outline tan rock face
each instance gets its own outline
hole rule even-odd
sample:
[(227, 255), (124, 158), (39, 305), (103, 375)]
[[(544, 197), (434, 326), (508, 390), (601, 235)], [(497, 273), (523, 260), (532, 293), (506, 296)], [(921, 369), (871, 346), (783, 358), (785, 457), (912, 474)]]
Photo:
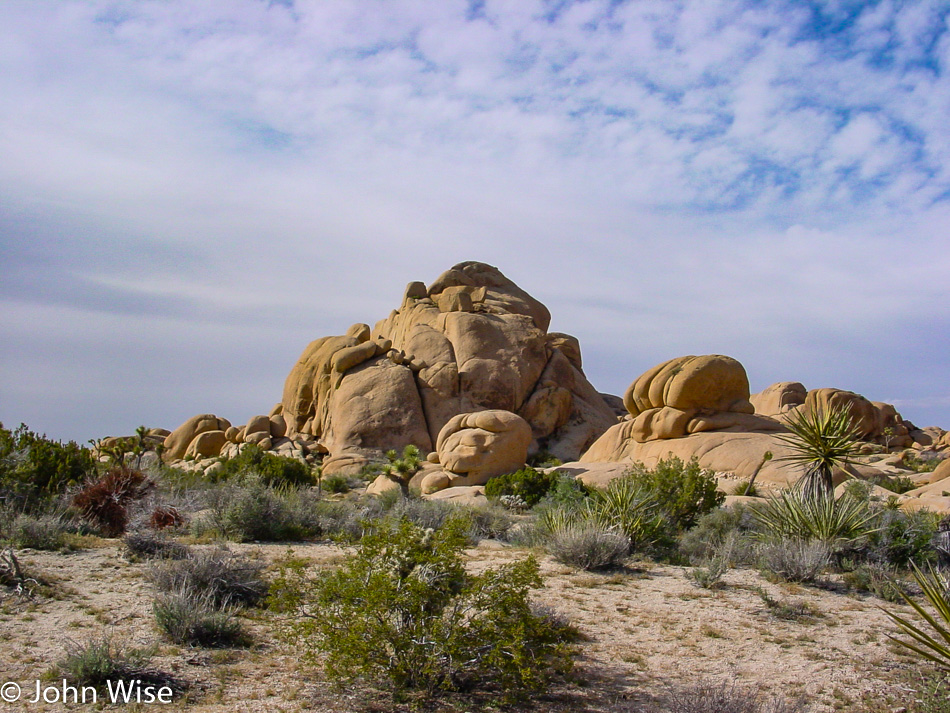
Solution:
[(184, 457), (189, 446), (196, 436), (208, 431), (219, 431), (226, 432), (231, 425), (226, 419), (219, 418), (212, 414), (200, 414), (189, 419), (167, 436), (164, 441), (165, 449), (163, 457), (166, 461), (177, 460)]
[(907, 424), (901, 417), (893, 405), (879, 402), (872, 402), (860, 395), (853, 392), (832, 388), (821, 388), (808, 391), (803, 403), (781, 413), (779, 417), (786, 417), (795, 412), (825, 412), (837, 408), (849, 410), (859, 437), (863, 440), (893, 447), (908, 447), (914, 442)]
[(422, 493), (430, 493), (446, 487), (484, 485), (492, 477), (515, 471), (524, 466), (532, 437), (530, 424), (516, 414), (501, 410), (488, 410), (474, 413), (456, 415), (448, 422), (439, 434), (437, 449), (442, 470), (426, 476), (422, 482)]
[(774, 417), (784, 413), (795, 407), (805, 403), (807, 392), (806, 388), (799, 382), (778, 382), (768, 387), (761, 392), (751, 395), (750, 400), (758, 414)]
[(425, 452), (434, 449), (442, 429), (454, 416), (475, 411), (500, 409), (520, 414), (528, 423), (536, 448), (545, 448), (562, 459), (574, 459), (617, 420), (612, 410), (581, 373), (578, 340), (563, 334), (546, 334), (551, 315), (545, 307), (491, 266), (470, 262), (457, 265), (440, 276), (427, 288), (417, 281), (408, 284), (400, 307), (370, 330), (364, 325), (354, 325), (344, 336), (320, 338), (308, 346), (286, 380), (282, 408), (288, 436), (303, 434), (319, 439), (334, 456), (354, 447), (381, 450), (415, 444)]
[(753, 415), (754, 409), (749, 399), (748, 379), (742, 365), (734, 359), (720, 355), (679, 357), (657, 365), (636, 379), (626, 391), (622, 402), (634, 420), (624, 432), (626, 436), (640, 442), (681, 438), (691, 433), (732, 428), (757, 431), (780, 430), (780, 426), (769, 419)]

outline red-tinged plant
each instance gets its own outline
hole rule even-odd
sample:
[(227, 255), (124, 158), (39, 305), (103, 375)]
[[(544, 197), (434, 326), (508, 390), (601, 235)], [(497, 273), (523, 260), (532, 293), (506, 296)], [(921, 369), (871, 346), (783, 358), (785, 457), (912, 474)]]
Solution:
[(74, 497), (72, 503), (79, 510), (82, 517), (93, 524), (107, 537), (116, 537), (124, 533), (129, 522), (128, 505), (142, 498), (155, 487), (155, 483), (139, 471), (124, 465), (116, 465), (97, 481), (87, 483)]

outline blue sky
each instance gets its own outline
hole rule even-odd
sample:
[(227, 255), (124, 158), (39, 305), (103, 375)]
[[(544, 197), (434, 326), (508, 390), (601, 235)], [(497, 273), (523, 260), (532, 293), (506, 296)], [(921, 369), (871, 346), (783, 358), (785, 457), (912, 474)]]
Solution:
[(588, 375), (599, 389), (618, 393), (651, 365), (681, 354), (725, 353), (744, 363), (755, 391), (782, 379), (849, 389), (893, 403), (916, 424), (950, 426), (950, 2), (531, 1), (297, 0), (4, 1), (0, 11), (0, 420), (79, 440), (132, 431), (139, 423), (173, 428), (194, 413), (213, 412), (239, 423), (279, 401), (284, 377), (309, 340), (388, 315), (410, 279), (429, 281), (456, 262), (475, 258), (495, 265), (552, 309), (553, 328), (580, 338)]

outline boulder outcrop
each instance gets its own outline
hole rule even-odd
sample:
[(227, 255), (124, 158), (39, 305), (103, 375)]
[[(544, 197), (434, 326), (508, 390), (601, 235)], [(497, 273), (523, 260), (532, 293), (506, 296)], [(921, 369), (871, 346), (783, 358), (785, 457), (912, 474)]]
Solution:
[(440, 431), (456, 416), (476, 411), (503, 410), (520, 415), (530, 427), (533, 449), (545, 449), (563, 459), (574, 459), (617, 420), (613, 410), (583, 375), (578, 341), (568, 335), (547, 332), (551, 317), (547, 309), (492, 266), (470, 261), (451, 268), (428, 286), (416, 281), (407, 285), (400, 307), (370, 329), (365, 323), (352, 326), (345, 335), (318, 339), (307, 347), (286, 380), (281, 409), (290, 437), (300, 433), (319, 440), (335, 458), (349, 452), (397, 449), (413, 443), (425, 452), (437, 448)]

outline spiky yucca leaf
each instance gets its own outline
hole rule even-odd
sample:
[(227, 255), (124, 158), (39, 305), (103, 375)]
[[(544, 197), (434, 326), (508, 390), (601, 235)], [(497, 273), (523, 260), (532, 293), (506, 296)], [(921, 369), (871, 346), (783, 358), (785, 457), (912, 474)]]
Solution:
[(754, 516), (759, 520), (769, 537), (784, 537), (805, 540), (819, 540), (833, 547), (847, 544), (869, 534), (875, 530), (872, 524), (875, 515), (866, 503), (847, 496), (836, 500), (832, 496), (824, 494), (814, 497), (799, 490), (790, 490), (782, 493), (768, 502), (764, 507), (753, 511)]
[(813, 411), (794, 410), (785, 422), (791, 432), (775, 436), (791, 449), (791, 453), (776, 460), (800, 464), (806, 473), (799, 482), (800, 489), (812, 498), (823, 492), (830, 494), (833, 490), (832, 474), (835, 468), (847, 465), (858, 453), (858, 432), (854, 425), (850, 408), (833, 406), (826, 411), (819, 408)]
[(931, 566), (926, 574), (913, 564), (913, 576), (930, 605), (934, 608), (936, 616), (928, 611), (918, 602), (899, 589), (901, 596), (933, 630), (935, 637), (899, 615), (884, 608), (885, 613), (898, 625), (903, 632), (914, 640), (909, 642), (887, 634), (888, 638), (942, 667), (950, 672), (950, 583)]
[(654, 496), (633, 478), (623, 477), (611, 481), (605, 489), (594, 489), (587, 503), (585, 518), (606, 529), (612, 529), (626, 536), (630, 540), (632, 549), (649, 545), (654, 541), (659, 532), (662, 516), (659, 511), (659, 504)]

